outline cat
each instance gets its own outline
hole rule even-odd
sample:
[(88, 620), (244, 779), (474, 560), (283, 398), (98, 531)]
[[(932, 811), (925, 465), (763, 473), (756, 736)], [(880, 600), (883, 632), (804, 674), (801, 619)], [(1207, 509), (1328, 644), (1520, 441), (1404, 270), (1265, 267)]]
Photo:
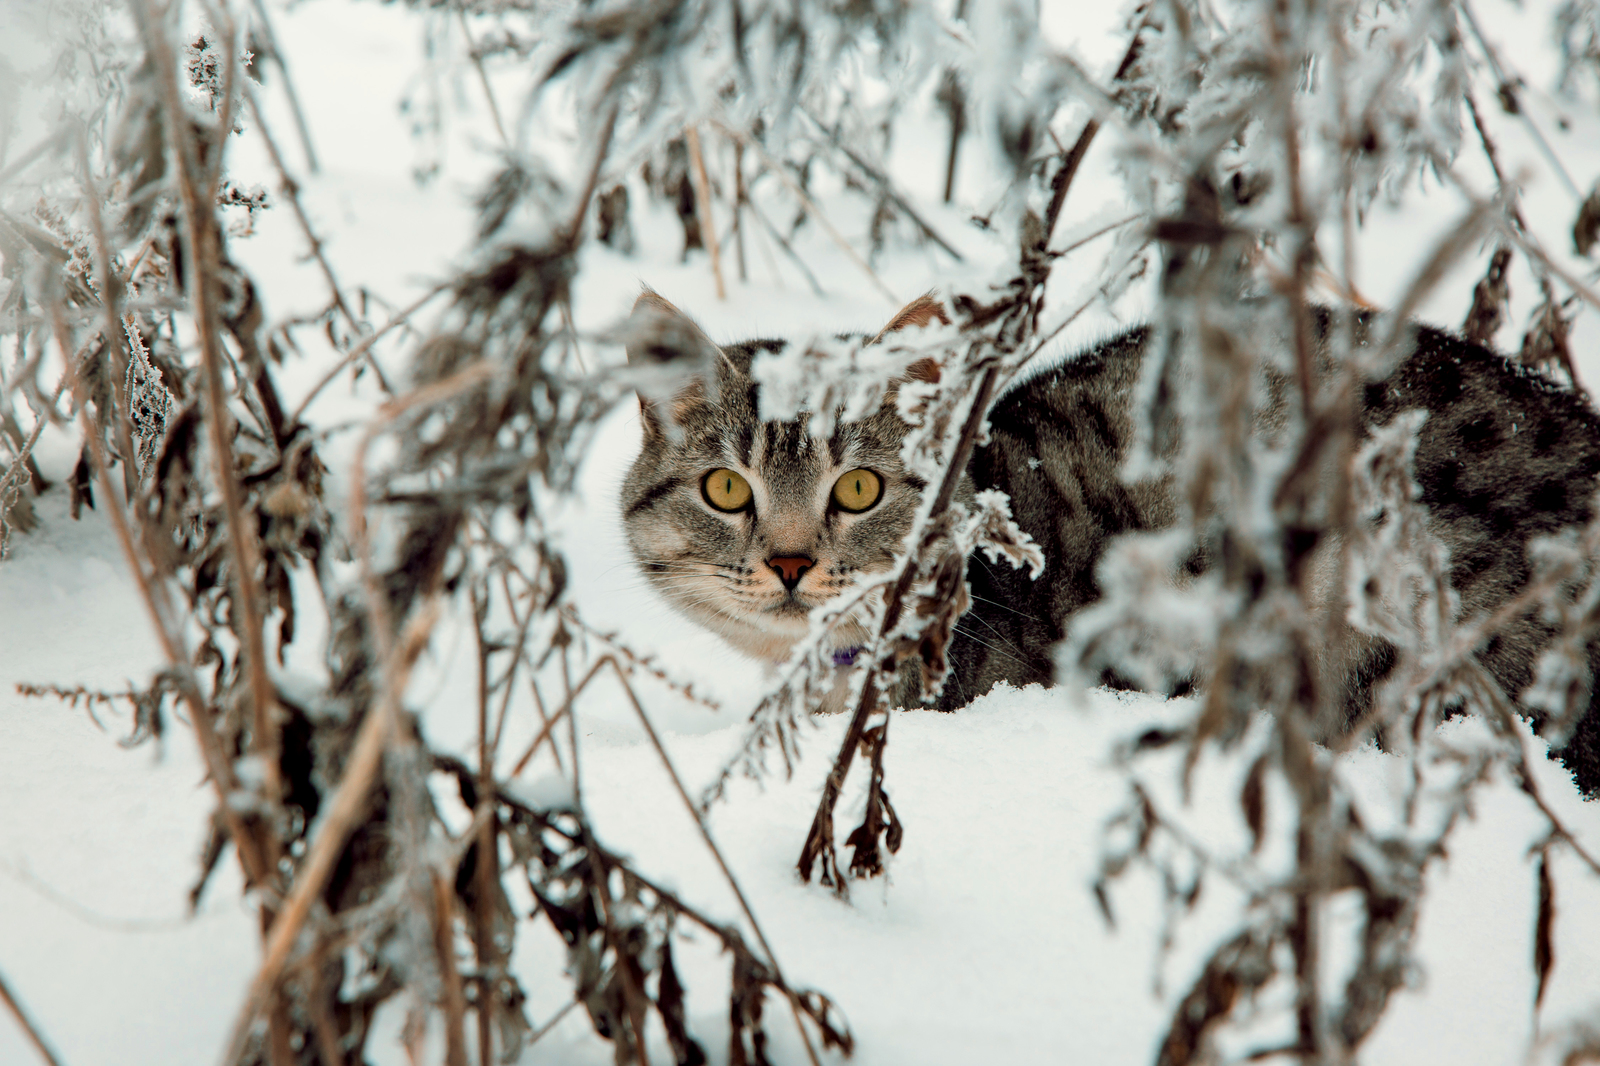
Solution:
[[(762, 339), (719, 347), (669, 302), (648, 289), (635, 304), (628, 347), (629, 364), (677, 376), (652, 396), (641, 392), (642, 448), (623, 484), (620, 503), (628, 544), (644, 574), (678, 610), (755, 659), (778, 663), (808, 631), (811, 609), (850, 589), (861, 577), (890, 569), (927, 484), (903, 465), (900, 452), (907, 428), (896, 412), (894, 385), (878, 409), (816, 440), (799, 421), (761, 421), (751, 362), (758, 354), (784, 352), (786, 341)], [(992, 487), (1008, 494), (1016, 522), (1043, 550), (1047, 566), (1037, 577), (973, 553), (966, 573), (972, 601), (949, 647), (950, 674), (935, 706), (954, 711), (1004, 681), (1016, 686), (1054, 682), (1054, 651), (1073, 615), (1099, 599), (1096, 567), (1114, 536), (1169, 527), (1179, 514), (1166, 481), (1125, 481), (1122, 470), (1133, 435), (1132, 398), (1153, 330), (1139, 326), (1012, 386), (989, 411), (987, 439), (974, 450), (958, 500)], [(1417, 326), (1413, 351), (1386, 380), (1365, 386), (1361, 427), (1383, 426), (1403, 411), (1421, 407), (1429, 413), (1416, 445), (1415, 475), (1431, 527), (1449, 551), (1450, 578), (1465, 614), (1492, 611), (1529, 583), (1527, 540), (1589, 522), (1600, 469), (1600, 417), (1581, 396), (1480, 346), (1438, 329)], [(1476, 655), (1513, 699), (1526, 688), (1553, 628), (1531, 611), (1500, 629)], [(1353, 639), (1336, 656), (1342, 699), (1353, 719), (1395, 663), (1394, 648), (1376, 638)], [(1585, 795), (1600, 794), (1600, 714), (1591, 708), (1559, 754)], [(946, 318), (938, 302), (926, 296), (903, 309), (876, 337)], [(849, 619), (832, 633), (835, 662), (844, 665), (868, 637), (860, 622)], [(937, 371), (918, 363), (907, 376), (926, 380)], [(1590, 644), (1590, 669), (1600, 677), (1600, 649)]]

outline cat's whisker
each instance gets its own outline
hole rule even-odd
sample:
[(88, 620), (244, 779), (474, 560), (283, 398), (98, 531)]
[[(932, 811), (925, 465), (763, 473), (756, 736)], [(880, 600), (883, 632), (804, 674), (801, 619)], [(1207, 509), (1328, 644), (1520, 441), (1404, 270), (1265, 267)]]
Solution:
[(1031, 621), (1043, 621), (1035, 615), (1017, 609), (1000, 601), (968, 592), (974, 602), (981, 602), (989, 604)]
[[(1027, 665), (1027, 660), (1013, 653), (1022, 651), (984, 619), (969, 613), (957, 621), (954, 631), (959, 632), (968, 639), (1017, 663)], [(963, 624), (974, 619), (984, 623), (998, 636), (1003, 644), (996, 644), (982, 639), (975, 635), (970, 628), (963, 629)]]

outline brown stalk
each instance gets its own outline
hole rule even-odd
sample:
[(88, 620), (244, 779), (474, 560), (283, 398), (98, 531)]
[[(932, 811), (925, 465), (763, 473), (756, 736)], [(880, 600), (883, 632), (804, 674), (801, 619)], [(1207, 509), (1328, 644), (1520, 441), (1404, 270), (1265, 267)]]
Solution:
[[(494, 817), (494, 752), (489, 729), (489, 651), (483, 628), (483, 617), (488, 603), (480, 602), (476, 586), (470, 588), (478, 653), (478, 781), (479, 815), (482, 823), (478, 833), (478, 854), (474, 872), (477, 894), (474, 922), (474, 948), (481, 977), (476, 1013), (478, 1034), (478, 1062), (491, 1063), (492, 1025), (495, 1010), (496, 972), (500, 963), (493, 939), (494, 901), (499, 878), (497, 828)], [(513, 650), (511, 670), (515, 670), (521, 643)], [(512, 678), (508, 676), (506, 688), (509, 699)]]
[[(509, 777), (518, 776), (542, 744), (551, 737), (552, 731), (558, 722), (568, 715), (576, 698), (593, 679), (606, 662), (604, 658), (595, 663), (575, 688), (568, 685), (568, 693), (555, 713), (546, 718), (540, 731), (512, 767)], [(554, 740), (550, 741), (554, 751)]]
[(1583, 846), (1545, 799), (1531, 768), (1533, 761), (1517, 728), (1518, 713), (1508, 696), (1488, 671), (1479, 666), (1470, 673), (1469, 683), (1476, 692), (1478, 702), (1488, 711), (1491, 721), (1512, 746), (1518, 787), (1535, 805), (1550, 825), (1550, 838), (1565, 844), (1594, 873), (1600, 876), (1600, 860)]
[(743, 146), (734, 141), (734, 179), (735, 189), (732, 231), (735, 245), (740, 282), (748, 282), (746, 262), (744, 230), (742, 224), (743, 209), (746, 205), (746, 194), (743, 169)]
[[(431, 876), (435, 913), (435, 946), (443, 987), (443, 1008), (446, 1042), (445, 1066), (467, 1066), (467, 1052), (464, 1032), (465, 1000), (460, 976), (456, 963), (454, 945), (454, 918), (451, 885), (443, 875), (435, 870)], [(481, 1048), (479, 1061), (487, 1064), (486, 1048)]]
[[(529, 612), (519, 620), (516, 611), (516, 604), (506, 572), (501, 572), (501, 583), (510, 614), (518, 627), (518, 633), (513, 647), (514, 653), (506, 674), (499, 684), (505, 689), (491, 742), (490, 766), (496, 765), (504, 727), (514, 693), (515, 678), (519, 667), (527, 657), (525, 647), (527, 634), (535, 614), (531, 606)], [(543, 725), (553, 725), (545, 710), (535, 677), (530, 679), (530, 687), (535, 709)], [(506, 558), (505, 563), (510, 570), (515, 572), (532, 589), (532, 584), (511, 559)], [(558, 747), (552, 743), (551, 750), (559, 771), (564, 773), (564, 764)]]
[[(262, 762), (264, 800), (274, 812), (281, 801), (277, 704), (268, 675), (262, 625), (265, 612), (255, 578), (261, 563), (252, 527), (245, 520), (231, 443), (212, 281), (218, 274), (217, 226), (211, 200), (203, 200), (200, 185), (203, 172), (173, 72), (174, 62), (170, 45), (149, 0), (137, 4), (146, 43), (158, 70), (163, 71), (162, 90), (168, 127), (179, 163), (176, 175), (184, 211), (190, 301), (198, 335), (206, 394), (206, 417), (216, 477), (222, 493), (234, 566), (233, 576), (238, 609), (233, 614), (240, 624), (253, 705), (252, 752)], [(271, 826), (261, 827), (261, 843), (269, 863), (276, 864), (279, 846)], [(222, 153), (226, 130), (215, 150)], [(114, 344), (114, 332), (106, 342)]]
[(261, 964), (234, 1025), (221, 1066), (230, 1066), (241, 1054), (254, 1021), (283, 974), (296, 939), (333, 871), (350, 835), (365, 816), (367, 800), (399, 713), (399, 705), (415, 662), (425, 648), (439, 611), (430, 588), (427, 601), (410, 618), (397, 644), (390, 631), (388, 600), (373, 572), (365, 516), (365, 457), (370, 444), (384, 426), (413, 408), (445, 400), (491, 375), (492, 367), (480, 361), (444, 379), (414, 391), (385, 405), (359, 442), (352, 465), (350, 500), (350, 535), (368, 601), (369, 628), (385, 683), (376, 701), (367, 710), (356, 737), (344, 775), (327, 808), (278, 917), (270, 929)]
[(581, 1001), (575, 998), (566, 1003), (542, 1026), (531, 1034), (523, 1045), (525, 1049), (532, 1046), (544, 1038), (551, 1031), (575, 1008), (580, 1005)]
[(357, 735), (343, 779), (321, 819), (318, 830), (263, 948), (263, 959), (235, 1023), (221, 1064), (231, 1066), (243, 1052), (253, 1021), (280, 980), (299, 933), (332, 874), (350, 834), (365, 817), (368, 796), (375, 781), (399, 711), (399, 700), (417, 658), (422, 654), (438, 612), (436, 604), (429, 602), (415, 614), (401, 635), (400, 648), (385, 670), (385, 687), (378, 701), (368, 709)]
[[(789, 986), (783, 978), (776, 956), (765, 936), (746, 897), (710, 833), (703, 814), (690, 797), (648, 716), (633, 690), (626, 673), (613, 655), (607, 655), (600, 662), (609, 662), (682, 801), (696, 825), (705, 844), (715, 860), (733, 892), (763, 951), (774, 976), (786, 990)], [(802, 1020), (799, 1007), (791, 996), (789, 1000), (796, 1025), (813, 1066), (820, 1066), (818, 1056)]]
[(611, 650), (626, 666), (629, 672), (643, 671), (680, 696), (710, 710), (720, 712), (723, 707), (713, 699), (695, 692), (691, 683), (676, 680), (652, 659), (642, 658), (618, 639), (615, 633), (606, 633), (585, 622), (573, 606), (569, 604), (562, 608), (562, 614), (576, 627)]
[(5, 981), (4, 976), (0, 974), (0, 998), (40, 1056), (50, 1066), (61, 1066), (61, 1062), (45, 1039), (37, 1026), (31, 1019), (12, 993)]
[(711, 190), (706, 171), (698, 129), (694, 124), (686, 128), (688, 149), (691, 160), (697, 211), (709, 256), (718, 299), (725, 300), (726, 294), (720, 260), (720, 254), (711, 207)]

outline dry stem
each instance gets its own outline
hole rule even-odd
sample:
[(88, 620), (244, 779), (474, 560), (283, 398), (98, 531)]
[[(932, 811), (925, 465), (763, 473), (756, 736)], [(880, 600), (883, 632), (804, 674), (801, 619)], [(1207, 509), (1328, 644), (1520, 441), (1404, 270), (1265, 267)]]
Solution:
[(711, 206), (711, 189), (704, 162), (702, 147), (697, 127), (691, 124), (686, 131), (688, 149), (691, 160), (697, 211), (715, 282), (718, 300), (726, 300), (726, 294), (720, 259), (720, 249), (717, 240)]
[[(455, 961), (453, 894), (450, 882), (437, 870), (431, 874), (435, 913), (435, 945), (443, 987), (443, 1007), (446, 1041), (446, 1066), (467, 1066), (467, 1052), (464, 1031), (465, 1001), (460, 975)], [(488, 1063), (487, 1046), (481, 1046), (480, 1062)]]
[(31, 1019), (9, 989), (2, 974), (0, 974), (0, 997), (42, 1059), (50, 1066), (61, 1066), (60, 1061), (36, 1025)]
[(306, 159), (308, 172), (318, 174), (319, 168), (309, 129), (282, 50), (278, 43), (263, 0), (251, 0), (274, 61), (283, 77), (286, 95)]
[[(680, 797), (733, 892), (763, 951), (777, 981), (787, 990), (788, 986), (782, 975), (776, 956), (765, 936), (746, 897), (710, 833), (703, 814), (690, 797), (648, 716), (633, 690), (625, 672), (613, 656), (607, 655), (600, 662), (609, 662), (615, 671), (623, 690), (659, 756)], [(799, 1007), (791, 996), (789, 1001), (795, 1021), (812, 1066), (820, 1066), (818, 1056), (801, 1018)]]

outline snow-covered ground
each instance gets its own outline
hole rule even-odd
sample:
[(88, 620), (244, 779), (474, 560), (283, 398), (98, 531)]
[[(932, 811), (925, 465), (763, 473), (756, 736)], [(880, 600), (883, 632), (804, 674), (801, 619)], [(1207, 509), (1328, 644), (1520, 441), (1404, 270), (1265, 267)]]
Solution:
[[(1136, 870), (1111, 890), (1119, 925), (1107, 927), (1091, 892), (1105, 819), (1126, 797), (1125, 776), (1109, 762), (1115, 742), (1183, 709), (1148, 697), (1030, 689), (994, 691), (957, 716), (905, 711), (892, 719), (887, 782), (908, 834), (885, 879), (855, 885), (849, 904), (797, 878), (793, 865), (844, 721), (820, 721), (794, 779), (737, 784), (710, 822), (790, 980), (828, 992), (851, 1019), (861, 1063), (1149, 1062), (1174, 1005), (1210, 948), (1238, 927), (1243, 897), (1216, 879), (1163, 955), (1156, 879)], [(160, 660), (122, 557), (98, 513), (72, 521), (61, 486), (38, 502), (41, 523), (0, 567), (0, 971), (70, 1066), (215, 1061), (258, 956), (255, 914), (228, 859), (192, 917), (185, 910), (212, 799), (186, 727), (175, 721), (161, 746), (119, 747), (127, 721), (16, 694), (22, 681), (109, 688), (144, 680)], [(420, 62), (416, 16), (397, 7), (321, 0), (277, 15), (324, 165), (305, 195), (343, 281), (405, 306), (471, 244), (470, 195), (493, 132), (460, 120), (447, 137), (441, 176), (420, 188), (409, 175), (419, 151), (396, 107)], [(1532, 1038), (1534, 874), (1528, 851), (1545, 827), (1522, 792), (1495, 780), (1430, 874), (1413, 985), (1400, 993), (1362, 1056), (1369, 1064), (1520, 1062)], [(760, 669), (678, 619), (642, 584), (626, 555), (614, 499), (640, 433), (631, 404), (608, 417), (585, 459), (579, 497), (557, 523), (583, 613), (720, 699), (715, 713), (646, 682), (643, 694), (692, 793), (730, 757), (763, 681)], [(811, 225), (799, 246), (830, 295), (816, 298), (788, 265), (750, 245), (750, 280), (718, 302), (704, 257), (679, 264), (676, 222), (634, 189), (637, 256), (590, 247), (575, 292), (578, 327), (592, 335), (617, 321), (645, 281), (697, 317), (715, 339), (877, 327), (895, 308)], [(711, 913), (733, 921), (738, 911), (626, 705), (603, 695), (582, 705), (585, 797), (602, 838)], [(943, 129), (932, 117), (894, 152), (897, 177), (970, 261), (959, 269), (937, 252), (888, 251), (876, 268), (900, 298), (985, 278), (1006, 253), (965, 220), (988, 205), (982, 157), (969, 144), (956, 206), (937, 204)], [(1556, 849), (1556, 963), (1541, 1018), (1545, 1031), (1600, 1006), (1600, 882)], [(1431, 184), (1369, 218), (1359, 256), (1360, 290), (1378, 304), (1394, 300), (1463, 204)], [(472, 733), (472, 651), (457, 617), (443, 626), (408, 698), (433, 743), (466, 752)], [(268, 210), (233, 253), (257, 275), (271, 320), (318, 306), (325, 298), (285, 207)], [(1205, 839), (1238, 838), (1233, 768), (1203, 766), (1189, 809), (1182, 809), (1169, 765), (1153, 761), (1141, 771), (1155, 795)], [(1532, 175), (1526, 213), (1553, 248), (1562, 247), (1576, 207), (1511, 121), (1499, 123), (1508, 169)], [(692, 1026), (717, 1062), (725, 1052), (725, 962), (704, 942), (681, 955)], [(569, 994), (555, 937), (529, 922), (518, 954), (535, 1026), (552, 1016)], [(1117, 217), (1116, 138), (1103, 135), (1088, 159), (1060, 229)], [(1051, 37), (1095, 67), (1115, 58), (1114, 10), (1084, 27), (1079, 3), (1045, 2)], [(1510, 56), (1538, 74), (1546, 15), (1492, 0), (1481, 14)], [(607, 1063), (612, 1055), (578, 1010), (523, 1056), (526, 1063)], [(1403, 785), (1396, 759), (1367, 749), (1346, 756), (1339, 769), (1376, 818)], [(1600, 803), (1583, 805), (1557, 766), (1539, 763), (1542, 788), (1591, 851), (1600, 851)], [(1573, 114), (1556, 147), (1585, 188), (1600, 174), (1600, 120)], [(1483, 257), (1439, 286), (1422, 317), (1459, 323)], [(312, 409), (326, 424), (370, 408), (371, 397), (337, 386)], [(1600, 383), (1600, 337), (1589, 314), (1573, 341), (1585, 379)], [(46, 435), (39, 459), (58, 484), (76, 457), (71, 436)], [(403, 1062), (397, 1010), (368, 1049), (375, 1062)], [(1104, 311), (1072, 328), (1055, 357), (1117, 326)], [(236, 171), (272, 186), (250, 136), (236, 140)], [(769, 1012), (777, 1062), (801, 1061), (791, 1024)], [(32, 1050), (0, 1014), (0, 1063), (27, 1062)], [(1513, 272), (1513, 322), (1521, 325), (1536, 296), (1528, 275)], [(1065, 266), (1051, 293), (1064, 304), (1096, 261)], [(284, 389), (297, 398), (322, 368), (290, 361)], [(268, 92), (269, 116), (285, 147), (293, 144), (281, 98)], [(336, 438), (328, 449), (338, 491), (349, 446)], [(820, 188), (848, 233), (855, 209)], [(860, 795), (848, 790), (839, 825), (854, 825)], [(446, 103), (477, 88), (466, 78), (441, 90)], [(524, 719), (510, 724), (509, 749), (532, 732)], [(1136, 318), (1142, 296), (1133, 292), (1120, 314)]]

